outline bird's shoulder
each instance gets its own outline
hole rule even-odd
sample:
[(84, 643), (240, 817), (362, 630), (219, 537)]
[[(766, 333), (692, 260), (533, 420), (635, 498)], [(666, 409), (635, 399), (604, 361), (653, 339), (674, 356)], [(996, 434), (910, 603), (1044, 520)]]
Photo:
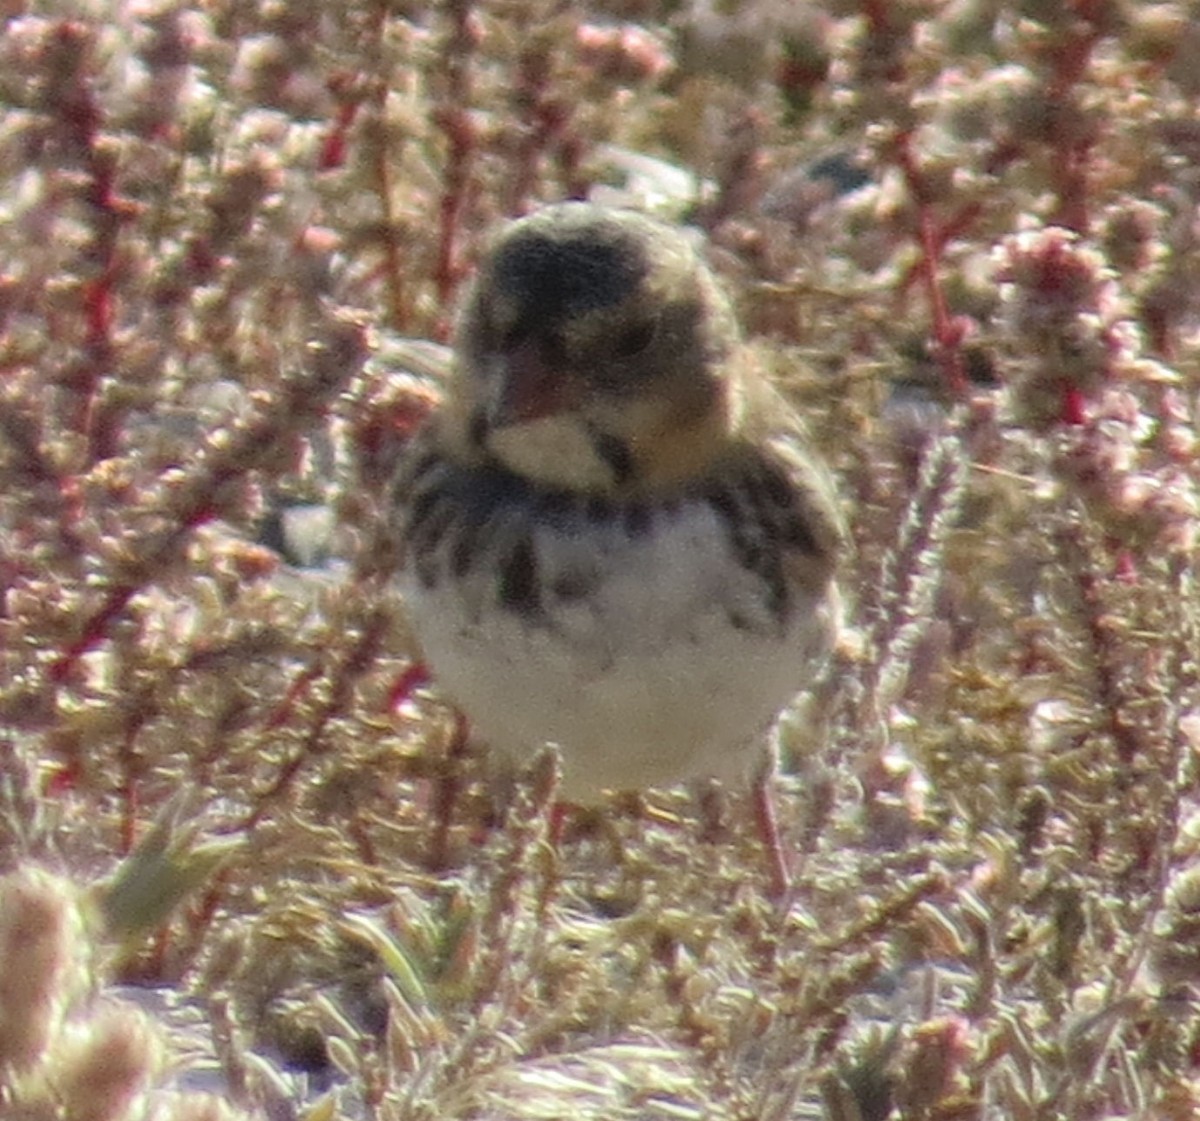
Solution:
[(803, 551), (827, 557), (832, 568), (846, 548), (849, 534), (833, 475), (816, 449), (805, 421), (770, 379), (756, 370), (741, 380), (730, 460), (756, 484), (764, 500), (774, 504), (796, 521), (796, 535), (799, 540), (799, 526), (805, 527)]

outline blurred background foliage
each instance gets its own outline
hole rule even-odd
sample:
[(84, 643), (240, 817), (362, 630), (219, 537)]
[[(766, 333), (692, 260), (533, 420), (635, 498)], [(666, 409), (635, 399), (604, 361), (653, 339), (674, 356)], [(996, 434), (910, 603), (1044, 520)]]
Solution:
[[(278, 1117), (1183, 1118), (1200, 1110), (1197, 891), (1197, 394), (1200, 6), (1189, 2), (982, 0), (717, 0), (76, 3), (0, 5), (0, 803), (1, 933), (11, 984), (0, 982), (0, 1104), (22, 1117)], [(838, 472), (857, 547), (844, 581), (853, 630), (830, 677), (783, 720), (780, 808), (797, 867), (787, 907), (767, 901), (754, 837), (736, 820), (722, 841), (703, 839), (688, 798), (668, 791), (547, 845), (547, 783), (534, 781), (506, 829), (488, 830), (488, 801), (454, 716), (424, 683), (393, 594), (379, 491), (399, 447), (437, 393), (456, 294), (495, 221), (567, 196), (643, 207), (699, 229), (739, 303), (751, 347), (808, 415), (813, 435)], [(203, 1067), (218, 1098), (186, 1106), (159, 1096)], [(144, 1008), (154, 1026), (96, 1014), (95, 989)], [(152, 1078), (156, 1032), (194, 1058)], [(115, 1049), (131, 1059), (117, 1088), (96, 1082)], [(64, 930), (89, 933), (73, 960)]]

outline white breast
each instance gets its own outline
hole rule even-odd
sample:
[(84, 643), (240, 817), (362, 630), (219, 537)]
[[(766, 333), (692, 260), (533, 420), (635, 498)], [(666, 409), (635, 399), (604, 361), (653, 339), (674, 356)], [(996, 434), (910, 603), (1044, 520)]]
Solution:
[[(726, 529), (706, 503), (693, 501), (657, 515), (647, 531), (632, 537), (618, 519), (563, 528), (541, 527), (532, 540), (543, 610), (539, 615), (522, 614), (499, 603), (497, 565), (480, 562), (458, 581), (445, 574), (432, 588), (422, 587), (410, 571), (401, 577), (407, 605), (438, 685), (463, 709), (477, 738), (520, 761), (551, 741), (562, 749), (564, 797), (577, 801), (593, 798), (604, 788), (637, 789), (708, 775), (731, 778), (752, 768), (763, 729), (804, 685), (831, 647), (838, 622), (831, 599), (801, 598), (785, 624), (772, 617), (762, 581), (739, 564), (729, 546)], [(584, 595), (555, 594), (554, 589), (566, 576)]]

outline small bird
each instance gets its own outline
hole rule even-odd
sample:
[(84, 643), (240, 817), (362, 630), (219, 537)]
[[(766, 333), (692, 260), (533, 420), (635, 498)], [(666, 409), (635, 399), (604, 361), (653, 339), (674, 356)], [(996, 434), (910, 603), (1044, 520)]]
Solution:
[(835, 577), (846, 536), (828, 473), (805, 445), (799, 421), (746, 355), (729, 300), (690, 236), (641, 214), (569, 201), (507, 224), (488, 250), (461, 309), (446, 396), (411, 442), (392, 493), (399, 525), (401, 587), (414, 631), (437, 684), (458, 705), (499, 766), (512, 769), (551, 743), (560, 749), (563, 799), (588, 804), (604, 790), (638, 790), (700, 778), (743, 779), (760, 769), (772, 720), (826, 663), (839, 633), (840, 605)]

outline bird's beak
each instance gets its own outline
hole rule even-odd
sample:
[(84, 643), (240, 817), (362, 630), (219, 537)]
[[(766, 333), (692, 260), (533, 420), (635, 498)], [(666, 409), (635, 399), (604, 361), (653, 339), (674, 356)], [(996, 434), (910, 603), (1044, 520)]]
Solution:
[(488, 411), (491, 427), (497, 429), (526, 423), (571, 411), (579, 402), (581, 396), (579, 381), (547, 363), (543, 349), (536, 340), (526, 340), (507, 352), (494, 358), (498, 368), (492, 381), (499, 389)]

